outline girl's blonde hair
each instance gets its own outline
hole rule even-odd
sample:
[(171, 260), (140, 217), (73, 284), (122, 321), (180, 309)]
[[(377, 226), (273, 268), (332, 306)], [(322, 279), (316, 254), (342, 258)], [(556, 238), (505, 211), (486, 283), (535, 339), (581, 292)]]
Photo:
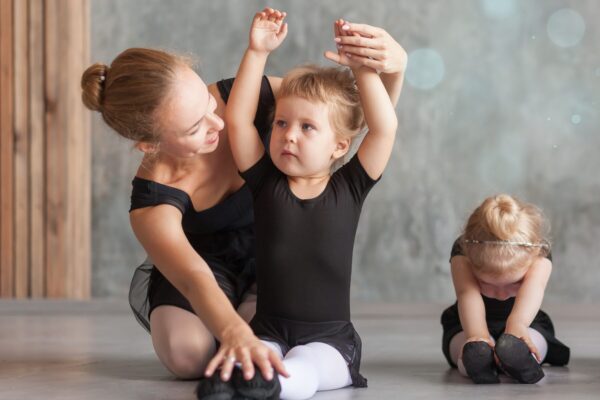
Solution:
[(335, 133), (341, 138), (353, 139), (359, 134), (364, 125), (364, 117), (359, 94), (354, 77), (348, 68), (328, 68), (311, 65), (307, 65), (292, 69), (284, 77), (278, 93), (278, 98), (293, 96), (299, 97), (311, 101), (326, 103), (330, 110), (329, 115), (330, 123)]
[(159, 129), (154, 116), (154, 112), (170, 93), (179, 68), (183, 66), (191, 67), (193, 63), (191, 59), (159, 50), (140, 48), (129, 48), (118, 55), (109, 66), (100, 63), (96, 63), (87, 68), (81, 77), (82, 99), (85, 106), (91, 110), (100, 112), (105, 122), (119, 134), (128, 139), (138, 142), (159, 143)]
[(527, 265), (536, 256), (546, 256), (549, 252), (549, 243), (546, 237), (549, 229), (547, 222), (540, 209), (531, 204), (523, 202), (507, 194), (501, 194), (486, 198), (480, 206), (476, 208), (469, 218), (463, 232), (461, 244), (464, 253), (470, 260), (476, 270), (494, 275), (499, 275), (505, 272), (514, 270)]

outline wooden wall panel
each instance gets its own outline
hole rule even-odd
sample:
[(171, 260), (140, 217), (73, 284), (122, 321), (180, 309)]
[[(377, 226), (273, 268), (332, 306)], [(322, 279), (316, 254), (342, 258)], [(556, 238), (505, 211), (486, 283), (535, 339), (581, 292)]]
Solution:
[(30, 273), (29, 250), (29, 182), (29, 93), (28, 30), (28, 1), (16, 1), (14, 5), (14, 65), (19, 67), (14, 69), (14, 91), (16, 95), (14, 102), (14, 205), (15, 210), (14, 241), (14, 268), (15, 272), (14, 291), (14, 298), (28, 298)]
[(2, 33), (0, 52), (1, 78), (0, 93), (2, 101), (0, 111), (1, 141), (0, 184), (2, 188), (0, 199), (1, 242), (0, 247), (0, 297), (44, 297), (86, 299), (91, 296), (91, 203), (91, 145), (89, 113), (81, 103), (80, 76), (89, 63), (89, 2), (85, 0), (0, 0), (0, 29)]
[(14, 292), (14, 255), (13, 251), (14, 237), (13, 198), (13, 108), (13, 0), (0, 0), (0, 189), (0, 297), (12, 297)]
[(30, 84), (29, 89), (29, 107), (30, 151), (29, 166), (30, 176), (29, 183), (30, 205), (30, 244), (29, 248), (30, 256), (30, 279), (31, 297), (36, 298), (44, 297), (46, 293), (45, 288), (45, 230), (45, 183), (44, 171), (45, 161), (45, 110), (44, 87), (44, 7), (43, 0), (29, 0), (29, 42), (28, 51)]

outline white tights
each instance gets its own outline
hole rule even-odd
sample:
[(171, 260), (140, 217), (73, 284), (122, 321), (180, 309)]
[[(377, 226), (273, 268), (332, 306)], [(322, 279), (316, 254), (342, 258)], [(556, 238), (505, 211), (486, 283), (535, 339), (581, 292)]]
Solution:
[[(467, 338), (463, 330), (452, 337), (449, 347), (450, 357), (452, 361), (456, 364), (461, 375), (467, 376), (462, 360), (459, 356)], [(542, 361), (545, 359), (548, 349), (548, 345), (545, 339), (540, 332), (532, 328), (528, 328), (529, 333), (531, 340), (538, 350)], [(493, 338), (490, 339), (494, 342)]]
[(282, 389), (280, 397), (287, 400), (296, 400), (307, 399), (315, 395), (316, 391), (339, 389), (352, 384), (349, 368), (341, 354), (333, 347), (324, 343), (315, 342), (293, 347), (284, 357), (279, 345), (275, 342), (263, 341), (266, 345), (270, 347), (283, 359), (283, 363), (290, 377), (279, 376)]

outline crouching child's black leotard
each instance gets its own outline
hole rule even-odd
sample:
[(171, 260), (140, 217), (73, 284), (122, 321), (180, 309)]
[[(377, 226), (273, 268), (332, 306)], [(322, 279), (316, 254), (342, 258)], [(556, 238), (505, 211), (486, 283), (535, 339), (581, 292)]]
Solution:
[(266, 153), (255, 165), (241, 174), (246, 181), (254, 197), (258, 297), (256, 314), (250, 325), (258, 337), (278, 343), (284, 353), (295, 346), (313, 342), (326, 343), (337, 349), (347, 362), (354, 387), (366, 387), (366, 379), (360, 375), (361, 341), (350, 320), (350, 287), (353, 246), (362, 205), (366, 196), (376, 181), (370, 178), (355, 155), (351, 160), (332, 175), (323, 192), (315, 198), (303, 200), (295, 196), (290, 189), (287, 176), (276, 168)]

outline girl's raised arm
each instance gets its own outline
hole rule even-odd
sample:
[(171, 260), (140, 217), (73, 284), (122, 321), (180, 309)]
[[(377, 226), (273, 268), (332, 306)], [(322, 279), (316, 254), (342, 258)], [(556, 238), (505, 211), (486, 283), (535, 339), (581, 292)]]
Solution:
[(258, 105), (261, 81), (268, 55), (282, 43), (287, 33), (287, 24), (283, 23), (286, 14), (269, 7), (255, 15), (250, 32), (249, 45), (243, 57), (229, 98), (225, 116), (228, 129), (231, 148), (238, 170), (245, 171), (255, 164), (263, 155), (265, 150), (257, 131), (253, 123)]

